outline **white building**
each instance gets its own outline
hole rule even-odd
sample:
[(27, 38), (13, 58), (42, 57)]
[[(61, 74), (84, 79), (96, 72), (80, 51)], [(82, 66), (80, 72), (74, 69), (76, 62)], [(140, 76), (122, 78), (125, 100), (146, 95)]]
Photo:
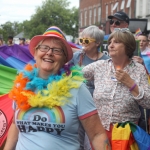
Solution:
[(149, 32), (150, 30), (150, 0), (136, 0), (136, 18), (147, 19), (148, 20), (147, 29)]

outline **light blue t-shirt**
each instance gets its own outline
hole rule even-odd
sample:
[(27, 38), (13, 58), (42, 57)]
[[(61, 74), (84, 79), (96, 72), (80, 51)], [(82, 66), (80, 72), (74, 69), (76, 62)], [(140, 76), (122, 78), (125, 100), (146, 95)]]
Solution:
[[(81, 50), (76, 52), (73, 54), (73, 57), (69, 63), (74, 63), (72, 64), (77, 65), (79, 62), (81, 53), (83, 52)], [(91, 59), (86, 55), (85, 55), (82, 62), (82, 66), (85, 66), (94, 62), (96, 61), (98, 60), (93, 60)], [(86, 84), (92, 96), (93, 96), (93, 92), (95, 88), (94, 83), (94, 81), (90, 80), (92, 81), (87, 81)], [(103, 55), (101, 58), (97, 59), (100, 60), (104, 60), (109, 59), (109, 56), (108, 56), (104, 54)]]
[(80, 120), (85, 118), (88, 116), (92, 115), (97, 112), (96, 108), (95, 106), (91, 95), (86, 87), (84, 83), (77, 89), (71, 89), (71, 93), (73, 96), (69, 99), (70, 103), (68, 103), (64, 106), (60, 107), (60, 106), (55, 107), (51, 109), (45, 107), (43, 108), (32, 108), (26, 111), (16, 110), (15, 115), (15, 121), (16, 125), (19, 130), (19, 136), (16, 148), (16, 150), (71, 150), (80, 150), (82, 149), (80, 143), (80, 137), (79, 133), (82, 126)]

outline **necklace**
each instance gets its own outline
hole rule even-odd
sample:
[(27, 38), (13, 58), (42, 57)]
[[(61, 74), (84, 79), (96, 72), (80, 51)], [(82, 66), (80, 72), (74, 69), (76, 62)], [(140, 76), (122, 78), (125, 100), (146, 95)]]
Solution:
[(25, 67), (25, 70), (19, 73), (19, 74), (16, 78), (14, 86), (10, 92), (9, 97), (14, 100), (17, 104), (17, 107), (23, 110), (26, 110), (32, 107), (45, 107), (52, 108), (55, 106), (60, 106), (64, 105), (69, 102), (68, 98), (72, 97), (70, 90), (74, 88), (79, 88), (83, 81), (85, 81), (81, 70), (82, 68), (78, 66), (69, 65), (65, 65), (58, 73), (57, 75), (50, 75), (48, 79), (46, 80), (43, 79), (38, 77), (38, 70), (35, 65), (33, 66), (29, 64)]

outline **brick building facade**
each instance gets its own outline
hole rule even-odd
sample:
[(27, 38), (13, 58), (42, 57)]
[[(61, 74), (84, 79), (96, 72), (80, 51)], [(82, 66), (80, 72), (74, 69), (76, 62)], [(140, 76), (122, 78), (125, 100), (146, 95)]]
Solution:
[(135, 18), (135, 0), (79, 0), (79, 32), (83, 31), (82, 30), (90, 25), (96, 25), (100, 28), (104, 30), (106, 34), (108, 34), (110, 33), (109, 28), (109, 23), (107, 17), (107, 16), (113, 14), (118, 11), (122, 11), (126, 12), (129, 16), (131, 18)]

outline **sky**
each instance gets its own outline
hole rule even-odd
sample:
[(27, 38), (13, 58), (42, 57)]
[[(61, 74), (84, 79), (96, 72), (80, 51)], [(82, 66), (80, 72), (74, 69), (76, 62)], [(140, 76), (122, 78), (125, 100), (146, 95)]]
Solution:
[[(13, 22), (15, 21), (20, 23), (24, 21), (25, 20), (30, 20), (30, 18), (34, 13), (35, 15), (35, 11), (38, 6), (41, 6), (43, 0), (0, 0), (0, 25), (6, 23), (8, 21)], [(74, 6), (78, 8), (79, 6), (79, 0), (68, 0), (66, 1), (70, 2), (70, 8), (72, 8)]]

